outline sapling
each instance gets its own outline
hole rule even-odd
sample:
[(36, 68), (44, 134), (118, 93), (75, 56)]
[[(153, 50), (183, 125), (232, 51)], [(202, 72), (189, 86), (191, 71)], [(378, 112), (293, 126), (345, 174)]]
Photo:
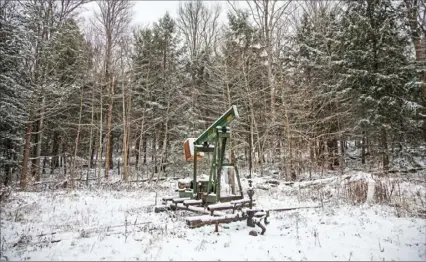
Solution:
[(127, 241), (128, 234), (127, 227), (127, 220), (128, 212), (126, 212), (125, 215), (125, 244)]
[(299, 243), (300, 245), (299, 232), (299, 213), (296, 213), (296, 236)]
[(378, 240), (379, 244), (379, 248), (380, 252), (384, 252), (384, 246), (382, 249), (381, 243), (379, 238)]
[(319, 247), (321, 247), (321, 244), (319, 238), (319, 233), (315, 228), (313, 232), (315, 239), (315, 244), (318, 242)]
[(204, 239), (203, 238), (199, 245), (196, 245), (198, 246), (194, 249), (197, 251), (205, 250), (205, 246), (206, 240)]

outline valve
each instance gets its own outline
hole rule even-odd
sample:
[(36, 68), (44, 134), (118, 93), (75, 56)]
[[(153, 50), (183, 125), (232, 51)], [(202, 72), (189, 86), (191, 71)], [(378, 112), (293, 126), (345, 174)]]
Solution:
[(261, 235), (265, 235), (264, 234), (266, 231), (266, 227), (261, 223), (262, 217), (265, 221), (265, 225), (267, 225), (266, 220), (266, 219), (268, 213), (265, 213), (265, 215), (263, 210), (247, 210), (247, 226), (255, 228), (253, 227), (257, 226), (260, 227), (262, 230)]
[(266, 231), (266, 227), (260, 222), (263, 218), (266, 226), (268, 223), (267, 218), (269, 215), (269, 211), (264, 212), (263, 210), (253, 210), (253, 202), (254, 190), (252, 184), (252, 180), (250, 179), (248, 180), (249, 186), (249, 187), (247, 191), (248, 196), (250, 200), (249, 205), (250, 210), (247, 210), (247, 226), (252, 227), (258, 226), (262, 229), (261, 236), (262, 234), (263, 236)]

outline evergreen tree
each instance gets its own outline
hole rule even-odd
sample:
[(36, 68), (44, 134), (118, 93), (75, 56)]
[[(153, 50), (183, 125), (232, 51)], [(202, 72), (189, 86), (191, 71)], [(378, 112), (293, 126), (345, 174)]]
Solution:
[(22, 139), (25, 121), (27, 120), (26, 109), (26, 100), (31, 94), (25, 84), (25, 76), (22, 70), (22, 65), (27, 54), (28, 47), (22, 25), (24, 23), (22, 15), (18, 11), (16, 6), (17, 2), (11, 1), (1, 2), (0, 15), (0, 114), (0, 182), (7, 184), (11, 181), (12, 170), (17, 168), (19, 164), (18, 160), (18, 156), (21, 152), (23, 143)]
[[(339, 164), (338, 149), (338, 143), (344, 131), (345, 120), (348, 120), (348, 101), (346, 93), (340, 85), (341, 65), (343, 54), (342, 44), (339, 38), (342, 30), (340, 23), (338, 9), (329, 10), (321, 7), (316, 13), (308, 15), (306, 12), (302, 17), (301, 23), (297, 31), (294, 42), (295, 50), (289, 52), (290, 62), (294, 76), (299, 75), (298, 80), (292, 84), (293, 88), (289, 95), (293, 98), (288, 100), (294, 110), (290, 117), (300, 131), (299, 132), (305, 133), (313, 151), (311, 157), (316, 159), (321, 166), (327, 154), (330, 168)], [(324, 152), (326, 142), (328, 151)]]
[(388, 144), (391, 138), (400, 139), (407, 127), (412, 126), (410, 109), (406, 106), (411, 97), (407, 84), (414, 76), (407, 56), (408, 38), (402, 33), (398, 15), (392, 4), (392, 0), (370, 0), (368, 1), (351, 1), (347, 3), (348, 7), (343, 18), (342, 25), (345, 29), (341, 37), (344, 47), (344, 78), (341, 85), (350, 90), (354, 98), (352, 102), (355, 108), (355, 124), (374, 141), (378, 141), (379, 147), (378, 151), (382, 156), (383, 168), (387, 169), (389, 165)]
[(154, 162), (154, 173), (159, 172), (158, 165), (162, 167), (161, 171), (164, 171), (168, 157), (175, 147), (182, 147), (181, 142), (175, 145), (170, 142), (177, 138), (181, 139), (185, 136), (180, 132), (185, 132), (184, 128), (175, 128), (179, 126), (185, 126), (186, 113), (184, 112), (185, 98), (182, 92), (182, 85), (179, 70), (180, 49), (178, 47), (178, 36), (175, 22), (167, 12), (161, 19), (150, 28), (139, 31), (135, 33), (135, 54), (133, 58), (135, 82), (136, 84), (136, 96), (134, 101), (137, 107), (136, 112), (137, 115), (142, 115), (143, 120), (138, 129), (140, 134), (136, 139), (137, 147), (144, 151), (137, 154), (137, 159), (146, 154), (147, 150), (147, 138), (150, 137), (153, 151), (152, 154)]

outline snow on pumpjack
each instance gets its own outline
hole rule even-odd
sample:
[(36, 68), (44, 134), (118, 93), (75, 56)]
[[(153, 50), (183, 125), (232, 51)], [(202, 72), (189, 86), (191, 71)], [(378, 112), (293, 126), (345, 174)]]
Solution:
[[(185, 218), (187, 225), (192, 228), (210, 224), (226, 223), (237, 221), (247, 220), (247, 225), (253, 227), (257, 225), (262, 228), (262, 235), (266, 230), (260, 221), (263, 219), (267, 225), (268, 211), (252, 209), (256, 203), (253, 199), (254, 191), (250, 181), (247, 193), (249, 198), (245, 199), (238, 170), (236, 166), (225, 158), (226, 154), (226, 147), (230, 140), (230, 123), (235, 119), (239, 118), (237, 109), (234, 104), (206, 130), (197, 139), (191, 138), (187, 139), (184, 144), (184, 153), (186, 161), (193, 161), (193, 178), (189, 181), (178, 181), (178, 196), (168, 196), (162, 198), (162, 205), (156, 207), (155, 212), (159, 212), (167, 210), (187, 210), (203, 214), (205, 215)], [(208, 178), (202, 178), (197, 175), (197, 161), (202, 159), (205, 153), (210, 154), (210, 170)], [(227, 171), (234, 170), (228, 173), (228, 181), (231, 181), (232, 193), (227, 195), (221, 195), (221, 189), (222, 173), (225, 169)], [(238, 186), (238, 195), (235, 191), (235, 178)]]
[[(252, 208), (257, 204), (253, 198), (254, 192), (251, 179), (249, 182), (249, 187), (247, 191), (248, 198), (244, 198), (244, 194), (242, 188), (239, 173), (237, 167), (225, 158), (226, 152), (226, 146), (230, 139), (230, 123), (235, 119), (239, 119), (237, 108), (233, 105), (206, 130), (197, 139), (191, 138), (187, 139), (184, 144), (184, 152), (186, 161), (193, 161), (193, 178), (189, 181), (178, 181), (178, 196), (167, 196), (162, 198), (162, 205), (156, 206), (155, 211), (156, 213), (168, 210), (185, 210), (203, 214), (202, 216), (186, 217), (186, 223), (190, 228), (194, 228), (212, 224), (227, 223), (246, 220), (249, 227), (259, 226), (262, 230), (261, 234), (265, 234), (266, 228), (262, 223), (262, 219), (265, 225), (269, 224), (267, 220), (271, 211), (288, 211), (307, 207), (301, 207), (269, 209)], [(197, 161), (202, 159), (205, 153), (210, 154), (210, 170), (208, 178), (202, 178), (197, 175)], [(232, 170), (235, 172), (228, 172), (228, 181), (231, 181), (232, 194), (222, 196), (221, 192), (222, 171), (226, 169), (228, 171)], [(235, 193), (235, 178), (238, 185), (239, 193)]]

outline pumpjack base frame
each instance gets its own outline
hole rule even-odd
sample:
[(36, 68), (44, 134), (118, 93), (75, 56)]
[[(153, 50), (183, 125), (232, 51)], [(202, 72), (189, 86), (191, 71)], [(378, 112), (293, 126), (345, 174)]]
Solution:
[[(156, 213), (167, 211), (185, 210), (201, 214), (201, 216), (190, 217), (186, 217), (186, 223), (189, 228), (198, 228), (206, 225), (219, 224), (225, 224), (233, 222), (242, 221), (246, 220), (249, 227), (259, 226), (262, 230), (261, 235), (265, 234), (267, 222), (267, 217), (269, 217), (269, 212), (261, 209), (252, 209), (256, 205), (256, 201), (251, 199), (239, 199), (215, 204), (203, 205), (202, 201), (187, 198), (171, 197), (164, 197), (162, 205), (158, 206), (154, 209)], [(265, 226), (261, 224), (261, 219), (264, 219)], [(227, 213), (223, 211), (232, 211), (232, 213)], [(227, 200), (231, 199), (228, 196)]]

